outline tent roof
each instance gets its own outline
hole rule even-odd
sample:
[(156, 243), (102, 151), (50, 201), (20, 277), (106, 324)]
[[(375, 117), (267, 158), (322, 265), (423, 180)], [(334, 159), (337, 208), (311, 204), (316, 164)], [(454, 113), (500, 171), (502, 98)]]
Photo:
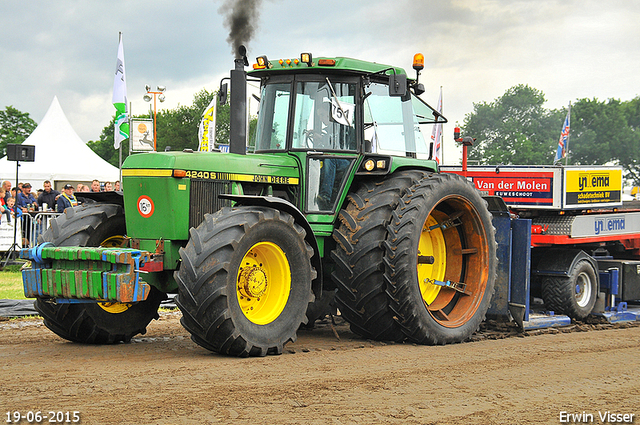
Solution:
[[(80, 138), (74, 130), (65, 115), (56, 96), (53, 100), (47, 112), (41, 122), (23, 144), (35, 146), (35, 162), (20, 162), (19, 173), (19, 181), (30, 182), (35, 188), (39, 188), (44, 180), (57, 181), (89, 181), (96, 179), (102, 181), (113, 181), (118, 180), (119, 170), (104, 160), (89, 148)], [(6, 156), (0, 159), (0, 180), (15, 181), (16, 165), (15, 161), (8, 161)]]

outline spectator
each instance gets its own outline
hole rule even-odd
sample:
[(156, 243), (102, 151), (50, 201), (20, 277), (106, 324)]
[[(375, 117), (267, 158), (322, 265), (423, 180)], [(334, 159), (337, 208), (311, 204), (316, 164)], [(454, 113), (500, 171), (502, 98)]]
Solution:
[(7, 206), (10, 212), (12, 217), (15, 217), (17, 213), (18, 218), (22, 216), (22, 210), (16, 206), (15, 205), (15, 198), (11, 197), (8, 200)]
[(114, 185), (114, 191), (121, 191), (121, 186), (120, 181), (116, 181)]
[(37, 209), (37, 202), (35, 198), (31, 192), (31, 183), (24, 183), (22, 186), (22, 191), (17, 193), (16, 200), (16, 206), (22, 209), (23, 212), (28, 212), (29, 205), (32, 205), (34, 209)]
[(81, 183), (78, 183), (76, 187), (76, 192), (78, 192), (82, 191), (82, 187), (85, 186)]
[(5, 203), (5, 199), (6, 191), (4, 187), (4, 185), (3, 185), (1, 186), (0, 187), (0, 217), (3, 215), (7, 214), (7, 217), (9, 217), (9, 210)]
[(78, 202), (76, 198), (73, 193), (73, 186), (69, 184), (66, 184), (63, 189), (63, 194), (58, 198), (57, 203), (57, 212), (62, 213), (67, 208), (73, 207), (78, 205)]
[(111, 182), (107, 181), (104, 184), (104, 191), (111, 191), (113, 190)]
[(51, 183), (48, 179), (43, 182), (44, 190), (42, 194), (38, 197), (37, 201), (38, 205), (42, 206), (46, 203), (49, 208), (53, 209), (57, 199), (61, 195), (59, 191), (52, 189)]
[(95, 179), (92, 181), (91, 188), (91, 192), (100, 192), (100, 184), (99, 180)]
[(5, 204), (7, 204), (7, 202), (8, 198), (12, 196), (11, 193), (11, 189), (12, 187), (11, 182), (6, 180), (7, 181), (3, 181), (2, 185), (6, 192), (4, 199), (5, 200)]
[(89, 186), (85, 185), (83, 185), (82, 190), (82, 192), (90, 192), (90, 190)]

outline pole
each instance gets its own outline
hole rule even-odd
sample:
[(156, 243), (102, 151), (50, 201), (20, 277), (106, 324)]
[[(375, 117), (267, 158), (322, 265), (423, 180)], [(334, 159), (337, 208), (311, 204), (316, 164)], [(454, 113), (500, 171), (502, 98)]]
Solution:
[(214, 106), (213, 117), (212, 122), (209, 123), (208, 135), (209, 139), (209, 151), (211, 151), (215, 148), (216, 138), (217, 113), (217, 106), (218, 100), (214, 98)]
[(158, 151), (157, 150), (157, 115), (156, 102), (157, 94), (153, 92), (154, 100), (154, 152)]
[(569, 142), (571, 130), (571, 106), (571, 102), (569, 102), (568, 118), (569, 124), (569, 131), (567, 135), (567, 139), (565, 148), (566, 150), (565, 162), (565, 166), (568, 165), (569, 150), (568, 149)]

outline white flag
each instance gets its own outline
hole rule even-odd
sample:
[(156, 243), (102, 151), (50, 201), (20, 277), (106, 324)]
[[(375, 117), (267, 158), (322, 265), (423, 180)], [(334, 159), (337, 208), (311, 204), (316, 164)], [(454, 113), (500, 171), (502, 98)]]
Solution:
[(127, 113), (127, 96), (124, 58), (122, 38), (122, 34), (120, 32), (116, 67), (114, 79), (114, 85), (112, 102), (116, 110), (116, 116), (114, 132), (114, 148), (119, 149), (122, 141), (129, 138), (129, 125)]
[[(433, 158), (440, 166), (442, 162), (442, 123), (437, 123), (439, 124), (434, 124), (432, 132), (431, 138), (433, 142)], [(440, 92), (438, 103), (436, 108), (438, 113), (442, 114), (442, 86)]]

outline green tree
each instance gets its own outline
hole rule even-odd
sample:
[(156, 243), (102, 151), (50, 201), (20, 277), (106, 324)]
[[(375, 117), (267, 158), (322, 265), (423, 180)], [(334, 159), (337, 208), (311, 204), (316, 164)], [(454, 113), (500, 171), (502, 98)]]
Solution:
[[(115, 114), (111, 120), (110, 124), (103, 128), (99, 140), (95, 141), (88, 141), (87, 145), (103, 159), (113, 165), (117, 167), (119, 166), (119, 151), (114, 148), (114, 140)], [(129, 141), (125, 139), (122, 143), (122, 162), (129, 154)]]
[[(164, 151), (166, 147), (170, 146), (171, 150), (178, 151), (189, 149), (196, 150), (199, 145), (198, 136), (199, 126), (203, 113), (216, 94), (203, 89), (194, 95), (194, 99), (191, 106), (178, 105), (175, 109), (165, 110), (157, 112), (157, 151)], [(113, 165), (118, 167), (118, 151), (113, 148), (113, 140), (115, 115), (109, 125), (102, 130), (99, 140), (86, 143), (94, 152)], [(229, 107), (228, 103), (224, 105), (217, 105), (216, 114), (216, 144), (229, 144)], [(257, 119), (253, 116), (249, 124), (249, 141), (253, 140), (256, 127)], [(128, 141), (123, 141), (123, 161), (129, 155)], [(139, 115), (135, 118), (148, 118), (148, 115)]]
[(569, 164), (594, 165), (613, 164), (622, 166), (627, 180), (640, 184), (640, 164), (638, 160), (640, 156), (640, 97), (628, 102), (613, 99), (603, 102), (593, 99), (580, 99), (573, 106), (571, 110), (571, 125), (569, 147)]
[(508, 89), (504, 95), (490, 103), (484, 102), (474, 104), (474, 111), (465, 117), (463, 129), (465, 135), (477, 138), (474, 146), (470, 149), (469, 158), (483, 164), (512, 164), (523, 165), (552, 163), (555, 149), (559, 135), (562, 111), (548, 111), (543, 106), (545, 99), (542, 91), (521, 84)]
[(0, 156), (6, 155), (6, 148), (7, 144), (22, 144), (37, 126), (37, 124), (34, 120), (30, 118), (28, 113), (24, 113), (11, 106), (7, 106), (5, 110), (0, 110)]

